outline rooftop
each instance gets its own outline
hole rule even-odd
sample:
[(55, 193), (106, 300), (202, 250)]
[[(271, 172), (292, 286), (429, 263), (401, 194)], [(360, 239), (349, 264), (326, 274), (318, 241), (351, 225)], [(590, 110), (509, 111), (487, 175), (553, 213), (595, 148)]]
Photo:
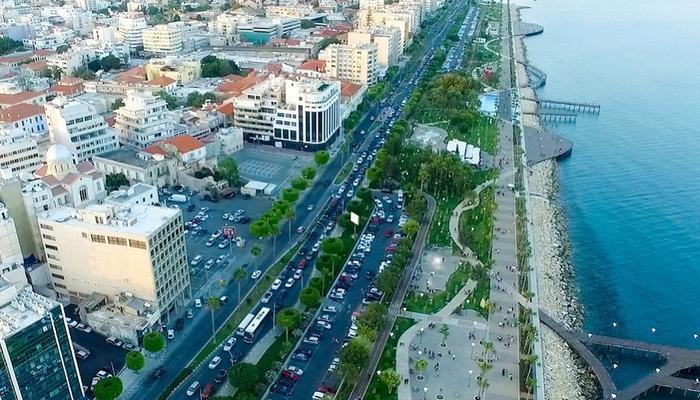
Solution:
[(37, 105), (21, 103), (9, 107), (5, 109), (0, 111), (0, 121), (10, 123), (23, 120), (32, 116), (40, 114), (44, 114), (44, 107)]
[(12, 105), (24, 102), (31, 99), (45, 95), (43, 94), (45, 93), (27, 91), (23, 91), (18, 93), (12, 94), (0, 94), (0, 104)]
[[(102, 204), (93, 204), (81, 209), (76, 209), (69, 207), (58, 207), (42, 213), (38, 215), (39, 219), (59, 223), (94, 232), (102, 231), (106, 234), (122, 233), (127, 235), (146, 236), (150, 235), (156, 231), (165, 223), (179, 214), (180, 210), (162, 207), (137, 205), (119, 207), (114, 205)], [(104, 217), (105, 223), (101, 224), (95, 222), (95, 216)]]
[[(115, 205), (125, 205), (132, 204), (133, 199), (139, 198), (142, 195), (150, 191), (154, 191), (157, 193), (156, 189), (153, 186), (139, 182), (132, 185), (126, 190), (119, 190), (112, 192), (103, 202)], [(153, 201), (158, 203), (158, 197)]]
[(93, 157), (96, 159), (104, 159), (113, 161), (142, 168), (147, 168), (157, 164), (157, 161), (152, 158), (152, 154), (144, 153), (127, 147), (123, 147), (118, 149), (95, 156)]
[(0, 278), (0, 337), (6, 338), (20, 331), (30, 325), (38, 321), (46, 315), (48, 311), (59, 305), (58, 303), (37, 294), (32, 291), (30, 286), (26, 286), (18, 292), (17, 287)]

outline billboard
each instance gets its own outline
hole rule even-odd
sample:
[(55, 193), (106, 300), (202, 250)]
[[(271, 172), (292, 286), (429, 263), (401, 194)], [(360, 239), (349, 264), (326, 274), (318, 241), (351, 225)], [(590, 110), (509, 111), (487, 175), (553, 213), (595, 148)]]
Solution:
[(224, 226), (222, 229), (223, 236), (228, 238), (232, 238), (236, 236), (236, 234), (235, 227), (231, 226)]
[(351, 212), (350, 215), (350, 219), (351, 223), (355, 224), (356, 226), (359, 225), (360, 221), (359, 215), (353, 212)]

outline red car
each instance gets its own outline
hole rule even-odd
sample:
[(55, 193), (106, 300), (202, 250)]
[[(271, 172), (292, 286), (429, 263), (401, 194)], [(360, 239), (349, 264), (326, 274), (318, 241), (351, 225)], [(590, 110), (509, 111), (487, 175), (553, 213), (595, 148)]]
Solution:
[(387, 238), (391, 237), (393, 234), (394, 233), (392, 229), (388, 229), (384, 232), (384, 236)]
[(330, 395), (334, 395), (336, 394), (336, 390), (332, 388), (325, 386), (319, 386), (317, 390), (321, 392)]
[(304, 269), (306, 266), (308, 262), (306, 259), (302, 259), (299, 263), (299, 265), (298, 265), (300, 269)]
[(282, 377), (289, 379), (294, 382), (297, 382), (300, 378), (300, 376), (290, 370), (284, 370), (282, 373)]
[(214, 394), (214, 388), (213, 384), (207, 384), (201, 394), (201, 399), (205, 400), (207, 399)]

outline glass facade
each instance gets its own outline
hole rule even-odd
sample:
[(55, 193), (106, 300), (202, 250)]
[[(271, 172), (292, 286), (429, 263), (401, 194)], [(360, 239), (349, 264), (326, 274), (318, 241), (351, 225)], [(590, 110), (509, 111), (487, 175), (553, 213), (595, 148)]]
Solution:
[(66, 326), (62, 318), (62, 310), (60, 306), (56, 306), (44, 315), (41, 319), (6, 337), (1, 344), (2, 357), (0, 361), (0, 399), (5, 400), (50, 400), (77, 400), (83, 397), (82, 389)]

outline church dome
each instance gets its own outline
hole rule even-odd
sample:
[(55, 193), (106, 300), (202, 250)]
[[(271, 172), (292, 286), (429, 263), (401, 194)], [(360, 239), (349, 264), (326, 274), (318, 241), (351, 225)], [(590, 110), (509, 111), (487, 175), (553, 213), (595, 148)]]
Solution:
[(48, 150), (46, 156), (46, 160), (47, 164), (59, 164), (72, 163), (72, 155), (70, 150), (65, 146), (61, 144), (53, 144)]

